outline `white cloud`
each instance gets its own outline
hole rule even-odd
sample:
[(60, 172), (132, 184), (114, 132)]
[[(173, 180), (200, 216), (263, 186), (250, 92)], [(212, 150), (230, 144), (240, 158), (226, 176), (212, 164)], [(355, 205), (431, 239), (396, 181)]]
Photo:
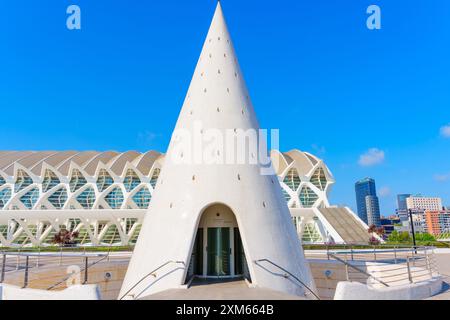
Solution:
[(385, 159), (385, 152), (377, 148), (371, 148), (365, 153), (361, 155), (358, 162), (360, 166), (366, 167), (373, 166), (383, 163)]
[(385, 186), (385, 187), (380, 188), (378, 192), (379, 196), (382, 197), (387, 197), (391, 195), (391, 189), (389, 187)]
[(441, 136), (445, 138), (450, 138), (450, 124), (447, 125), (442, 127), (441, 126), (440, 132)]
[(443, 182), (450, 181), (450, 173), (448, 174), (438, 174), (434, 175), (434, 180), (438, 181), (439, 182)]

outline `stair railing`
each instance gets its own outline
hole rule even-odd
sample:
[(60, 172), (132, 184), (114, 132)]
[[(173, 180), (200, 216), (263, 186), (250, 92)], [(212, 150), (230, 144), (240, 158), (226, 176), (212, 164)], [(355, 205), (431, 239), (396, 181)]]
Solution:
[(159, 271), (162, 268), (170, 264), (182, 264), (183, 266), (185, 265), (184, 261), (179, 261), (169, 260), (155, 269), (150, 272), (142, 277), (139, 281), (134, 284), (126, 293), (119, 298), (119, 300), (124, 300), (122, 299), (129, 295), (130, 292), (134, 289), (141, 283), (150, 276), (152, 276), (156, 277), (156, 276), (155, 272)]
[(307, 289), (317, 300), (321, 300), (319, 296), (308, 286), (296, 276), (284, 268), (273, 262), (268, 259), (262, 259), (254, 261), (257, 265), (261, 262), (266, 262), (276, 267), (284, 272), (285, 272), (284, 277), (284, 278), (288, 279), (287, 278), (291, 277), (297, 281), (300, 285)]

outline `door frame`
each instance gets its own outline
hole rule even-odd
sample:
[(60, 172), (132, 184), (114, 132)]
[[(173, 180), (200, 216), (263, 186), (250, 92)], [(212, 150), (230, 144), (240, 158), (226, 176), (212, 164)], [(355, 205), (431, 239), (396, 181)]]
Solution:
[[(240, 229), (237, 220), (237, 218), (233, 210), (227, 205), (223, 203), (217, 202), (204, 207), (198, 219), (196, 234), (203, 228), (203, 242), (202, 246), (203, 250), (202, 274), (194, 274), (193, 276), (200, 278), (223, 279), (230, 279), (242, 277), (245, 274), (235, 274), (236, 270), (235, 261), (235, 228)], [(208, 269), (207, 234), (209, 228), (229, 228), (229, 242), (230, 251), (229, 255), (230, 271), (230, 275), (222, 276), (208, 276)], [(244, 255), (246, 252), (243, 241), (242, 234), (241, 235), (241, 239)], [(198, 236), (194, 234), (192, 248), (196, 245), (195, 241)], [(192, 260), (192, 255), (189, 256)]]

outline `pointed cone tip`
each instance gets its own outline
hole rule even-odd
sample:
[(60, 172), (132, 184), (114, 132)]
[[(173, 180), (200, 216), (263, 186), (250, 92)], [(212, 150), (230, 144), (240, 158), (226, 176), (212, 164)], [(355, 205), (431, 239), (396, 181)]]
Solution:
[(215, 11), (215, 15), (219, 14), (223, 16), (223, 10), (222, 8), (220, 0), (219, 2), (218, 0), (217, 5)]
[(222, 8), (220, 0), (219, 2), (218, 0), (217, 4), (213, 17), (210, 24), (210, 30), (211, 28), (215, 29), (213, 28), (225, 29), (227, 33), (228, 31), (228, 29), (225, 17)]

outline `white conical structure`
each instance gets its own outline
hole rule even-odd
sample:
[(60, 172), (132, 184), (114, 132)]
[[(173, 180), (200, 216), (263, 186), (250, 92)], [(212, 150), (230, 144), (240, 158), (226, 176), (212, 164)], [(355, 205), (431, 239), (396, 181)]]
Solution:
[[(212, 128), (224, 134), (240, 129), (259, 129), (258, 123), (235, 53), (219, 2), (213, 20), (171, 140), (150, 208), (146, 215), (122, 288), (120, 297), (135, 299), (169, 289), (179, 288), (186, 283), (188, 270), (199, 224), (212, 226), (234, 220), (239, 229), (252, 284), (257, 287), (268, 288), (296, 295), (304, 295), (308, 291), (297, 282), (296, 277), (314, 291), (315, 286), (276, 176), (261, 174), (261, 166), (257, 164), (208, 164), (195, 162), (194, 157), (207, 153), (225, 156), (207, 144), (192, 154), (180, 147), (180, 141), (186, 138), (180, 132), (187, 132), (193, 137), (207, 135)], [(203, 272), (209, 267), (205, 261), (207, 247), (203, 246)], [(275, 264), (295, 275), (286, 277), (286, 273), (271, 263)], [(181, 161), (192, 155), (192, 161)], [(225, 220), (220, 220), (219, 214), (223, 214)], [(213, 216), (202, 217), (207, 212)], [(228, 257), (233, 261), (233, 254)]]

